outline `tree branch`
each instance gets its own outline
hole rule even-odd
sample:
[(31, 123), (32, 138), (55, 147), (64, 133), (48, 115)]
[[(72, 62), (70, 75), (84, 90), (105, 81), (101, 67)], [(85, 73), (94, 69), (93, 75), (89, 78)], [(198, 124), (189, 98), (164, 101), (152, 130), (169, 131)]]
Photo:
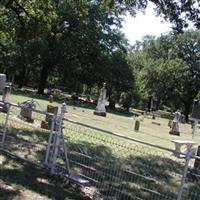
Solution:
[(25, 8), (21, 5), (19, 3), (17, 0), (14, 0), (14, 1), (19, 8), (24, 12), (25, 12), (25, 13), (29, 18), (30, 16), (28, 12), (27, 12)]

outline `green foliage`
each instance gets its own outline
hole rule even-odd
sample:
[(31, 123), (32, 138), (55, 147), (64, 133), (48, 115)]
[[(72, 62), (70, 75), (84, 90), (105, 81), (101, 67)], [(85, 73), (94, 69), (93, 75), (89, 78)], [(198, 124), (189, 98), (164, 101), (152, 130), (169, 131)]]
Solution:
[(155, 95), (158, 101), (161, 106), (165, 105), (169, 106), (173, 108), (180, 108), (184, 107), (185, 114), (188, 115), (190, 110), (190, 107), (194, 99), (197, 95), (200, 89), (200, 57), (198, 52), (200, 51), (200, 35), (199, 31), (188, 31), (182, 34), (171, 34), (155, 39), (151, 37), (145, 37), (143, 42), (138, 43), (134, 46), (132, 51), (129, 55), (128, 59), (133, 68), (137, 72), (136, 81), (137, 89), (143, 98), (147, 98), (152, 95)]
[(129, 107), (130, 108), (132, 104), (132, 98), (133, 100), (132, 96), (134, 96), (129, 92), (127, 93), (122, 93), (121, 95), (120, 102), (127, 111), (129, 111)]
[[(174, 35), (174, 33), (155, 39), (155, 37), (149, 36), (144, 37), (143, 42), (137, 42), (133, 48), (127, 59), (127, 51), (128, 43), (120, 29), (122, 26), (122, 15), (129, 12), (133, 15), (146, 8), (148, 2), (153, 2), (156, 6), (158, 15), (162, 15), (167, 20), (172, 21), (179, 33), (186, 24), (184, 15), (198, 27), (196, 7), (196, 1), (194, 0), (189, 2), (183, 1), (179, 4), (174, 1), (139, 1), (141, 0), (131, 1), (126, 0), (120, 1), (104, 0), (88, 1), (84, 0), (80, 1), (50, 0), (9, 0), (0, 2), (0, 71), (7, 74), (9, 80), (11, 80), (20, 87), (24, 85), (30, 85), (38, 88), (38, 93), (42, 94), (45, 87), (56, 87), (63, 86), (69, 92), (83, 93), (83, 85), (88, 93), (94, 88), (98, 91), (103, 82), (107, 82), (109, 98), (116, 102), (119, 101), (121, 94), (131, 94), (134, 105), (138, 105), (147, 100), (149, 95), (155, 93), (162, 103), (170, 102), (171, 105), (173, 101), (172, 96), (176, 95), (185, 105), (197, 95), (197, 89), (200, 83), (199, 78), (199, 32), (194, 32), (190, 31), (183, 34)], [(173, 93), (164, 83), (168, 81), (168, 85), (176, 84), (173, 79), (166, 79), (168, 72), (174, 74), (173, 70), (169, 66), (176, 65), (178, 71), (181, 64), (188, 67), (188, 78), (184, 75), (179, 83), (183, 84), (184, 90), (180, 87)], [(160, 86), (155, 85), (155, 80)], [(161, 92), (165, 86), (165, 92)]]
[(189, 0), (191, 1), (185, 0), (180, 1), (174, 0), (122, 0), (103, 0), (103, 4), (109, 8), (114, 8), (114, 10), (120, 14), (121, 14), (128, 11), (131, 15), (135, 15), (139, 10), (142, 10), (146, 8), (149, 2), (150, 2), (154, 3), (156, 7), (156, 11), (157, 15), (162, 16), (166, 21), (170, 21), (173, 25), (173, 28), (175, 31), (182, 32), (184, 28), (188, 27), (188, 21), (192, 22), (197, 28), (200, 28), (200, 24), (199, 17), (200, 13), (199, 6), (199, 1), (197, 0)]

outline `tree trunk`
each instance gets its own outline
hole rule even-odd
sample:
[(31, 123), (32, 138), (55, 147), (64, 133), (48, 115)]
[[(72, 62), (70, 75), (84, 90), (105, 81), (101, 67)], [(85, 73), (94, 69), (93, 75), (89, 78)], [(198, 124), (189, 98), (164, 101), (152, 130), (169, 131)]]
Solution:
[(114, 109), (115, 111), (115, 106), (116, 102), (112, 99), (109, 99), (109, 103), (108, 107), (111, 109)]
[(50, 69), (48, 64), (47, 63), (43, 65), (41, 73), (39, 82), (38, 87), (38, 94), (43, 94), (44, 92), (45, 87), (47, 82), (47, 80), (49, 73), (48, 73)]
[(26, 71), (25, 77), (24, 80), (24, 85), (27, 86), (29, 82), (30, 69), (29, 67)]
[(26, 68), (23, 64), (22, 68), (23, 67), (19, 77), (19, 81), (18, 88), (23, 88), (21, 87), (25, 84), (24, 83), (26, 72)]
[(185, 121), (188, 122), (189, 120), (189, 115), (192, 102), (184, 102), (184, 105), (185, 109), (184, 108)]

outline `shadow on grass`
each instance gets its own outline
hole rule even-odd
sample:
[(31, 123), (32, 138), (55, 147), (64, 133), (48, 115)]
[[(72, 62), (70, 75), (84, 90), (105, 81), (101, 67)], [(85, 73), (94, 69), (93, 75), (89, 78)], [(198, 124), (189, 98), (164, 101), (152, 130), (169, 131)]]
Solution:
[(16, 196), (19, 196), (20, 194), (19, 190), (13, 188), (3, 182), (0, 182), (0, 195), (1, 193), (0, 198), (0, 200), (3, 200), (12, 199)]
[[(4, 190), (1, 194), (0, 199), (12, 199), (15, 197), (21, 197), (21, 199), (34, 200), (38, 198), (41, 199), (47, 199), (64, 200), (68, 199), (79, 200), (85, 199), (79, 195), (68, 186), (62, 187), (62, 181), (53, 179), (43, 170), (41, 169), (19, 160), (14, 160), (6, 155), (6, 160), (2, 164), (1, 175), (1, 179), (5, 182), (10, 184), (8, 185), (12, 185), (17, 189), (11, 192)], [(27, 189), (30, 191), (26, 194)], [(16, 163), (17, 167), (14, 166)], [(1, 193), (1, 187), (0, 190)]]
[[(144, 200), (152, 200), (177, 199), (177, 193), (180, 183), (181, 177), (183, 172), (184, 164), (173, 159), (156, 155), (150, 155), (148, 151), (146, 155), (137, 155), (137, 151), (126, 157), (122, 154), (121, 157), (114, 155), (112, 149), (105, 145), (97, 145), (84, 141), (73, 143), (75, 142), (68, 142), (70, 151), (69, 158), (71, 162), (71, 166), (85, 175), (97, 181), (97, 185), (101, 193), (112, 198), (121, 199), (119, 200), (140, 198)], [(196, 182), (191, 181), (187, 183), (187, 190), (189, 192), (184, 199), (199, 200), (200, 190), (197, 186)], [(192, 192), (190, 191), (195, 191), (196, 195), (191, 196)]]
[[(163, 156), (165, 154), (154, 155), (155, 150), (151, 152), (140, 148), (132, 150), (128, 147), (123, 147), (130, 151), (127, 156), (120, 152), (121, 147), (115, 143), (110, 142), (108, 147), (106, 139), (102, 139), (100, 144), (91, 140), (88, 136), (82, 134), (78, 137), (72, 132), (67, 139), (69, 150), (69, 154), (70, 164), (73, 170), (78, 172), (94, 180), (92, 182), (99, 190), (103, 195), (110, 198), (123, 200), (128, 199), (132, 200), (136, 197), (146, 200), (173, 200), (177, 199), (177, 193), (182, 173), (183, 173), (184, 163), (170, 157)], [(31, 141), (33, 144), (37, 141), (47, 141), (48, 133), (41, 131), (32, 131), (17, 129), (12, 129), (11, 131), (20, 146), (20, 140), (16, 139), (26, 137), (25, 141)], [(193, 181), (189, 181), (186, 186), (190, 194), (186, 194), (185, 199), (199, 200), (200, 191), (198, 183)], [(35, 160), (40, 160), (44, 159), (45, 152), (45, 148), (33, 148), (31, 149), (35, 154)], [(191, 197), (192, 191), (195, 191), (196, 195)], [(118, 154), (114, 153), (113, 149), (119, 151)], [(81, 137), (88, 137), (86, 141)]]
[(48, 141), (49, 134), (50, 134), (48, 130), (36, 129), (22, 128), (24, 127), (17, 128), (13, 127), (9, 127), (8, 133), (9, 131), (10, 135), (10, 136), (17, 137), (17, 136), (21, 136), (22, 140), (24, 138), (22, 137), (26, 137), (30, 140), (29, 141), (39, 142), (41, 143), (47, 141)]
[[(21, 157), (32, 161), (38, 163), (38, 162), (43, 163), (44, 163), (49, 134), (50, 133), (45, 130), (35, 129), (20, 128), (9, 127), (7, 135), (5, 141), (4, 146), (5, 150), (10, 151), (13, 155), (17, 155)], [(2, 136), (0, 133), (0, 141)]]

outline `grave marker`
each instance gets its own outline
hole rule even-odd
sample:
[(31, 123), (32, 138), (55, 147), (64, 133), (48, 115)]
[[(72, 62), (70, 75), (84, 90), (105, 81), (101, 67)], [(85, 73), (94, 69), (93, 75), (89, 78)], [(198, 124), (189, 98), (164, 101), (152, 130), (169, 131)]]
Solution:
[(180, 136), (179, 126), (179, 122), (181, 117), (181, 113), (178, 111), (177, 110), (174, 114), (174, 118), (171, 125), (171, 130), (170, 128), (169, 134)]
[(100, 97), (99, 95), (97, 106), (95, 111), (94, 112), (95, 115), (104, 116), (106, 116), (105, 101), (106, 103), (106, 83), (103, 83), (103, 87), (101, 88)]

